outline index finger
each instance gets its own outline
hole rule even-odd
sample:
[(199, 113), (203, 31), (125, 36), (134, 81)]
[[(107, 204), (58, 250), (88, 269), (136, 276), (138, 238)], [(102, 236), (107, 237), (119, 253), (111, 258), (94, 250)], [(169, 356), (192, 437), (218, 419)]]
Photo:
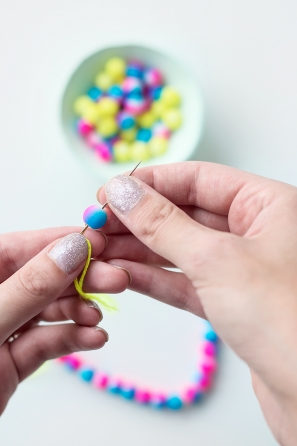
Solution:
[[(133, 173), (133, 177), (138, 178), (161, 194), (163, 196), (176, 205), (193, 205), (216, 214), (227, 215), (233, 200), (246, 183), (252, 181), (259, 181), (261, 177), (230, 167), (213, 163), (193, 161), (139, 168)], [(104, 188), (99, 191), (99, 202), (105, 202)]]

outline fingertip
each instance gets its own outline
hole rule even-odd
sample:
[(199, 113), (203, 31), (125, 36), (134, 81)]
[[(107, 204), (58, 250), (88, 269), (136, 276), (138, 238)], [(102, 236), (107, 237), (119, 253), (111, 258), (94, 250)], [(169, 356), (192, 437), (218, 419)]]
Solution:
[(84, 350), (94, 350), (102, 348), (108, 340), (108, 335), (106, 331), (100, 327), (94, 326), (96, 327), (79, 327), (80, 329), (78, 335), (80, 339), (81, 349)]
[(103, 205), (106, 201), (105, 186), (101, 186), (98, 190), (96, 194), (96, 197), (99, 202), (99, 203)]

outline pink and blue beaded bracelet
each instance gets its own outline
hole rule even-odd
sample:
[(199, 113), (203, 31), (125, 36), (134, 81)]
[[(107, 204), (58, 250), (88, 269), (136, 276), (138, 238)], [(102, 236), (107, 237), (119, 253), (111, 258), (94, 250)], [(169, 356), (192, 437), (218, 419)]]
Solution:
[(78, 354), (73, 354), (61, 357), (57, 360), (64, 365), (66, 369), (77, 374), (81, 380), (91, 385), (97, 390), (104, 390), (128, 400), (157, 409), (165, 409), (178, 410), (195, 403), (201, 400), (204, 394), (208, 392), (212, 386), (213, 380), (217, 367), (218, 337), (208, 322), (206, 322), (201, 344), (199, 347), (200, 358), (194, 379), (183, 387), (183, 390), (175, 393), (170, 393), (141, 388), (136, 385), (129, 384), (123, 379), (116, 378), (112, 375), (96, 369), (88, 361), (84, 359)]

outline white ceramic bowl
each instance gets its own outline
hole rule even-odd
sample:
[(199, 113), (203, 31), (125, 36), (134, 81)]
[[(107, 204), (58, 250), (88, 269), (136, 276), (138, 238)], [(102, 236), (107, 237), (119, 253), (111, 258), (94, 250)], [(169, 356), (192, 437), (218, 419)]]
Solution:
[(62, 100), (62, 125), (71, 150), (76, 154), (82, 164), (92, 171), (104, 182), (113, 176), (132, 169), (136, 163), (103, 163), (87, 148), (84, 142), (76, 132), (74, 123), (76, 119), (73, 109), (73, 104), (76, 98), (84, 93), (93, 85), (94, 77), (103, 67), (106, 61), (111, 57), (118, 56), (128, 59), (138, 59), (149, 65), (159, 68), (164, 75), (166, 83), (174, 87), (180, 92), (182, 99), (181, 111), (183, 116), (183, 125), (171, 136), (168, 150), (164, 155), (152, 158), (142, 163), (142, 166), (170, 163), (191, 159), (197, 148), (201, 137), (203, 125), (203, 103), (200, 89), (192, 72), (180, 62), (165, 54), (153, 49), (135, 45), (126, 45), (110, 47), (100, 50), (84, 60), (73, 73), (65, 89)]

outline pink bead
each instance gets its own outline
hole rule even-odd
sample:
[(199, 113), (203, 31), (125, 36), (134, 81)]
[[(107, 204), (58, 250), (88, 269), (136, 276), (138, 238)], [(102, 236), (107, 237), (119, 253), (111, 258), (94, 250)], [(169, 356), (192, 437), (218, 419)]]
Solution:
[(165, 394), (161, 393), (152, 393), (151, 396), (150, 402), (153, 404), (159, 405), (157, 404), (162, 404), (162, 405), (166, 403), (167, 399)]
[(142, 90), (142, 83), (139, 79), (132, 77), (126, 77), (123, 81), (122, 86), (123, 92), (126, 94), (128, 94), (132, 92), (137, 89), (140, 90)]
[(211, 356), (215, 356), (216, 352), (216, 348), (214, 343), (213, 342), (205, 341), (202, 345), (202, 351), (206, 354), (204, 355)]
[(151, 394), (149, 391), (138, 389), (135, 393), (135, 400), (142, 404), (146, 404), (150, 402), (151, 398)]
[(109, 378), (107, 374), (102, 374), (104, 373), (97, 372), (94, 377), (92, 382), (93, 382), (94, 387), (98, 389), (104, 389), (107, 387), (109, 380)]
[(217, 363), (215, 359), (212, 357), (205, 357), (202, 364), (201, 365), (201, 369), (206, 373), (213, 373), (215, 372), (217, 367)]
[(149, 105), (148, 101), (146, 101), (143, 99), (136, 99), (132, 98), (126, 100), (124, 105), (125, 109), (128, 113), (130, 113), (133, 115), (139, 115), (143, 113), (148, 109)]
[(107, 162), (112, 160), (112, 155), (109, 147), (107, 143), (102, 142), (97, 144), (94, 146), (96, 153), (102, 160)]
[(199, 388), (203, 391), (205, 391), (209, 389), (212, 383), (212, 380), (210, 375), (206, 375), (202, 377), (199, 383)]
[(81, 366), (82, 362), (78, 357), (73, 356), (69, 356), (66, 362), (72, 368), (70, 369), (76, 370)]
[(194, 400), (196, 396), (199, 391), (199, 387), (198, 385), (194, 385), (190, 387), (184, 390), (184, 391), (182, 394), (182, 401), (186, 404), (191, 404)]
[(67, 356), (63, 356), (56, 359), (58, 360), (56, 361), (64, 363), (68, 360), (69, 356), (70, 355), (65, 355)]
[(154, 68), (152, 68), (145, 71), (144, 78), (146, 84), (151, 87), (157, 87), (163, 84), (163, 79), (162, 75), (160, 71)]
[(163, 137), (161, 138), (169, 139), (171, 135), (171, 131), (162, 123), (156, 123), (153, 127), (152, 131), (154, 136)]
[(87, 145), (93, 149), (95, 149), (96, 145), (102, 141), (98, 133), (94, 131), (92, 131), (87, 135), (85, 139), (87, 144)]
[(86, 121), (82, 119), (81, 118), (78, 122), (77, 127), (78, 132), (80, 135), (85, 137), (86, 136), (93, 130), (93, 126), (89, 123)]

